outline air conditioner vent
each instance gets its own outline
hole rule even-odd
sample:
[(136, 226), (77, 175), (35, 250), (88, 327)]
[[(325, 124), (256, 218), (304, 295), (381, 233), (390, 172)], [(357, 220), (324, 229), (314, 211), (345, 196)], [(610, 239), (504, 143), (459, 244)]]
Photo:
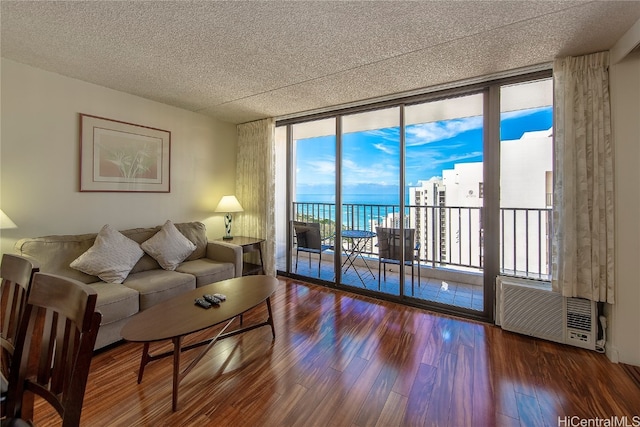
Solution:
[(589, 332), (592, 328), (591, 301), (579, 298), (567, 298), (567, 327)]

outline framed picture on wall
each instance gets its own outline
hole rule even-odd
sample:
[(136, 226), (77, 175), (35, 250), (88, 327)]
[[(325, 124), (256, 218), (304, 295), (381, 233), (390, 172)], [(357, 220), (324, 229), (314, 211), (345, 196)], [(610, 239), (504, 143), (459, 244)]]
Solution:
[(170, 165), (171, 135), (169, 131), (80, 113), (80, 192), (170, 192)]

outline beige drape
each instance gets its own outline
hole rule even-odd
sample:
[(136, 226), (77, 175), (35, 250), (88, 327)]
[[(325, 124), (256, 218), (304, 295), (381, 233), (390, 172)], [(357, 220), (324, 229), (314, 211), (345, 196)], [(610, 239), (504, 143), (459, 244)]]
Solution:
[(236, 175), (236, 196), (244, 210), (234, 225), (234, 232), (239, 235), (256, 237), (265, 239), (262, 248), (265, 273), (269, 275), (275, 275), (275, 218), (274, 214), (275, 196), (275, 148), (275, 122), (272, 118), (259, 121), (238, 125), (238, 141)]
[(568, 297), (580, 297), (614, 304), (614, 262), (613, 163), (608, 74), (608, 51), (584, 56), (559, 59), (554, 62), (554, 92), (555, 96), (554, 117), (555, 154), (553, 219), (554, 223), (552, 281), (553, 288)]

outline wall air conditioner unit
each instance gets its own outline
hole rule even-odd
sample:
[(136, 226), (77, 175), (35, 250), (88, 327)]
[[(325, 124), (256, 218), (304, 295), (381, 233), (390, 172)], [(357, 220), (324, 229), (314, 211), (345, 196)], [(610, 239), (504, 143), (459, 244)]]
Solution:
[(596, 349), (597, 331), (597, 318), (596, 303), (587, 299), (563, 297), (561, 294), (551, 291), (551, 283), (503, 276), (497, 276), (497, 298), (496, 323), (506, 330), (561, 343), (592, 350)]

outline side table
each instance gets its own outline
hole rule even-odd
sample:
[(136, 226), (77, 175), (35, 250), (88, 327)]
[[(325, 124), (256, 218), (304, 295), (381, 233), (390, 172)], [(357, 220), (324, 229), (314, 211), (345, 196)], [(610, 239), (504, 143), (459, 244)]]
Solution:
[(242, 275), (244, 276), (258, 274), (264, 274), (264, 269), (263, 258), (261, 249), (262, 243), (265, 239), (243, 236), (235, 236), (231, 239), (216, 239), (216, 241), (224, 242), (234, 244), (242, 247), (243, 255), (248, 253), (259, 252), (260, 264), (256, 264), (245, 262), (243, 261), (243, 270)]

